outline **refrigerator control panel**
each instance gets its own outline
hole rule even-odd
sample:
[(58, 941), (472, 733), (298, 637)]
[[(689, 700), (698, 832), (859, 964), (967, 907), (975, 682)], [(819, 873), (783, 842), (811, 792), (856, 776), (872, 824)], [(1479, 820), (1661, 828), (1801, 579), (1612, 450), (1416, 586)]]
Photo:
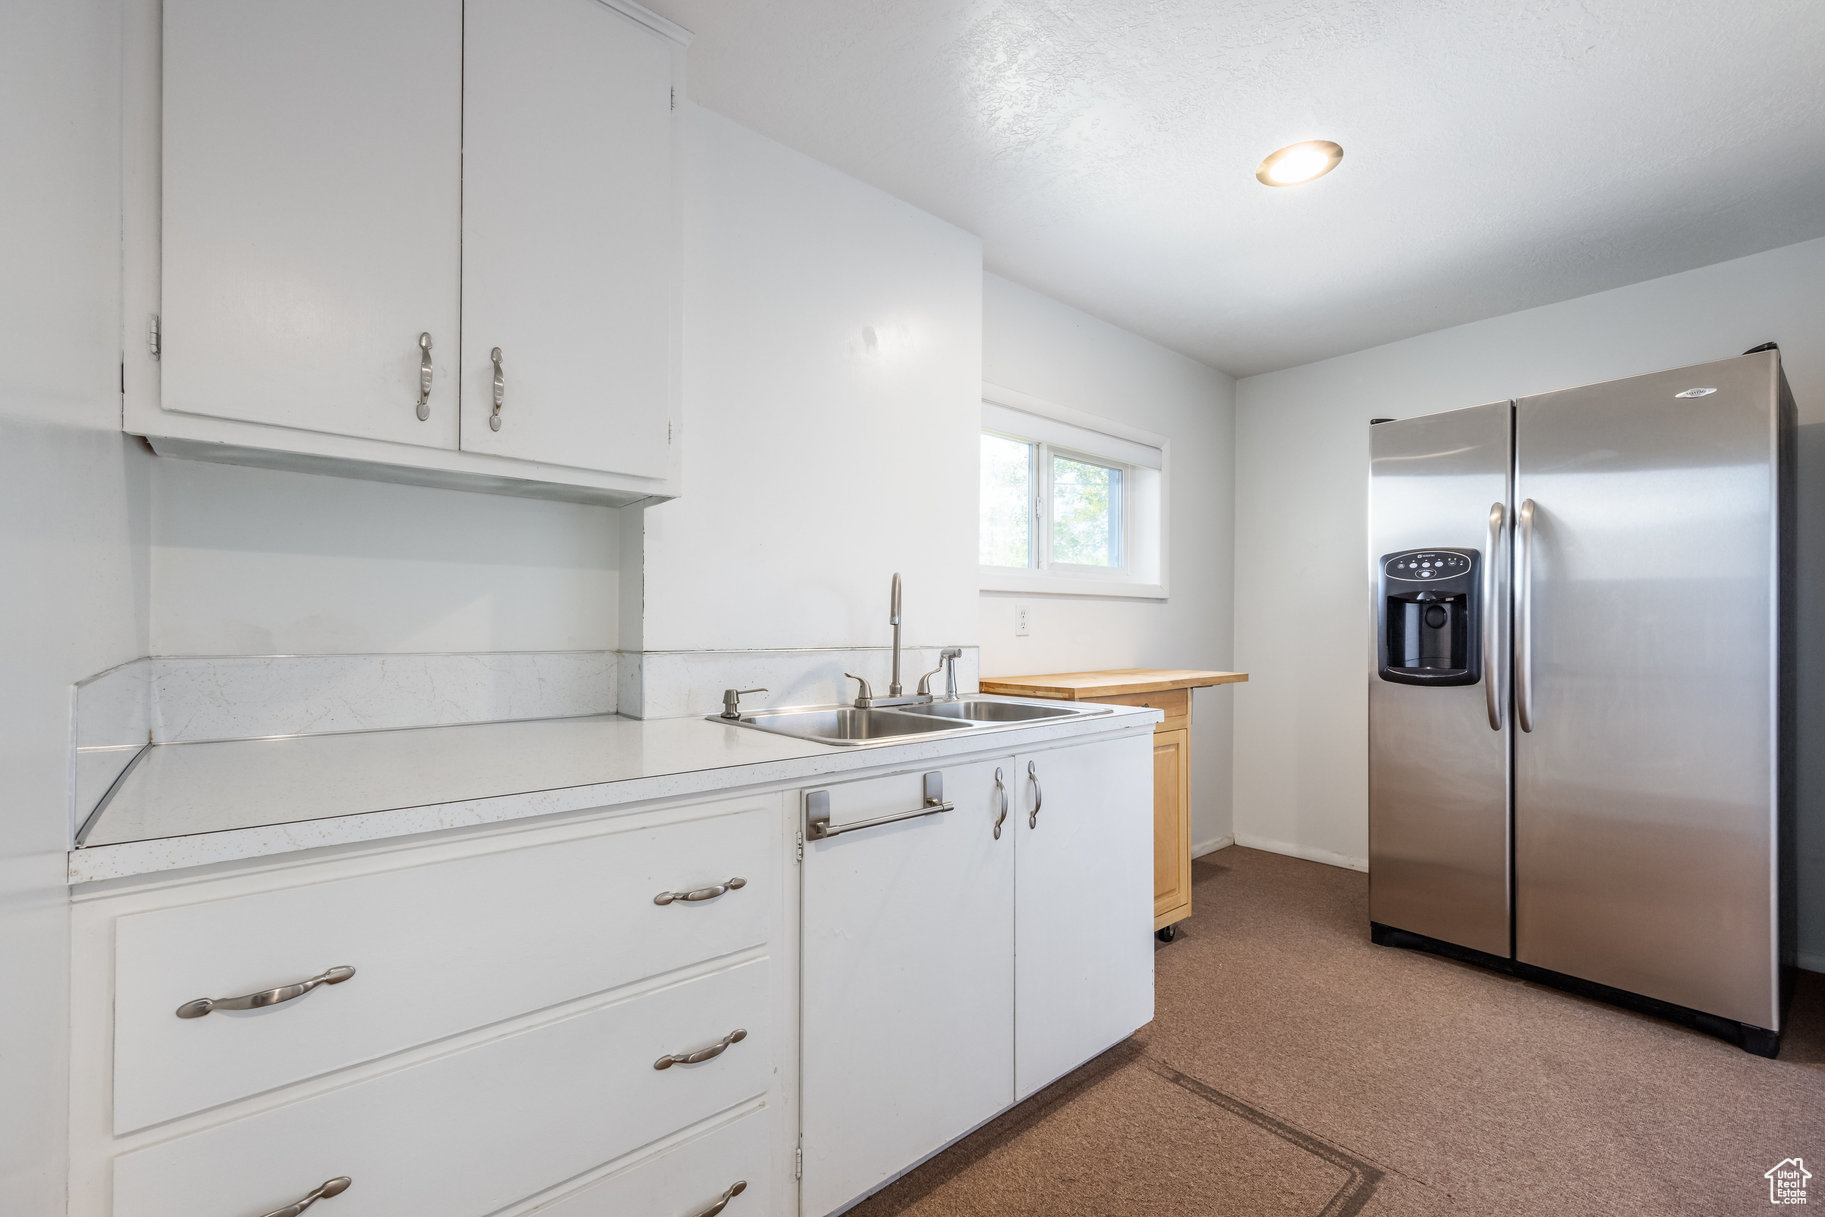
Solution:
[(1431, 582), (1469, 573), (1476, 558), (1476, 553), (1445, 550), (1423, 550), (1391, 555), (1383, 559), (1383, 568), (1386, 576), (1391, 579), (1418, 583)]
[(1426, 686), (1473, 685), (1481, 679), (1481, 608), (1478, 581), (1480, 551), (1442, 548), (1403, 551), (1381, 556), (1377, 601), (1379, 644), (1378, 676), (1388, 682)]

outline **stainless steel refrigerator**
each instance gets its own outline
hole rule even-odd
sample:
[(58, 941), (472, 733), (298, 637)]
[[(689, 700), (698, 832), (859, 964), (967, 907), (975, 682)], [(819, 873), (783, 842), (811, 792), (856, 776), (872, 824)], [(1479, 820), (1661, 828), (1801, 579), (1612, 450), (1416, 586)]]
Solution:
[(1794, 406), (1773, 348), (1697, 366), (1410, 419), (1377, 421), (1371, 428), (1370, 916), (1374, 941), (1462, 956), (1699, 1026), (1767, 1056), (1778, 1050), (1790, 908), (1783, 900), (1791, 784), (1791, 574)]

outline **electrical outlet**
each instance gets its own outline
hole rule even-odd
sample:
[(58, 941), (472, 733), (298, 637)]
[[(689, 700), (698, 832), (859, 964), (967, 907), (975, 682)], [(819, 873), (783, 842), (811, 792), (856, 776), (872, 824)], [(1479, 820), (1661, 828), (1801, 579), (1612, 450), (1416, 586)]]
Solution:
[(1029, 636), (1029, 606), (1022, 604), (1016, 604), (1014, 610), (1014, 634), (1018, 637), (1024, 637)]

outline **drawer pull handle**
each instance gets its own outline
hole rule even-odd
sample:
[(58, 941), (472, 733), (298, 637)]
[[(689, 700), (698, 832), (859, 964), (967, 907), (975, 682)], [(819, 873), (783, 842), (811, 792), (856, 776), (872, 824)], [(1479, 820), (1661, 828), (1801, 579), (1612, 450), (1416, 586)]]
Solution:
[(1010, 800), (1008, 791), (1004, 782), (1002, 769), (998, 767), (995, 772), (995, 784), (999, 797), (999, 811), (993, 826), (993, 838), (999, 841), (1002, 831), (1002, 825), (1006, 818), (1010, 807)]
[(733, 1197), (739, 1195), (746, 1190), (747, 1184), (746, 1180), (738, 1180), (722, 1193), (719, 1199), (710, 1206), (694, 1216), (697, 1217), (715, 1217), (723, 1211)]
[(298, 1201), (263, 1215), (261, 1217), (297, 1217), (314, 1204), (317, 1200), (331, 1198), (340, 1194), (348, 1189), (352, 1182), (349, 1177), (343, 1176), (327, 1180), (307, 1195)]
[(336, 966), (308, 980), (238, 997), (224, 998), (199, 998), (177, 1007), (176, 1013), (179, 1018), (189, 1019), (200, 1018), (216, 1010), (241, 1010), (258, 1009), (293, 1000), (319, 986), (340, 984), (354, 976), (356, 969), (350, 966)]
[(1033, 785), (1034, 793), (1034, 802), (1029, 819), (1029, 829), (1036, 829), (1038, 816), (1043, 806), (1043, 793), (1036, 769), (1036, 762), (1029, 761), (1028, 773)]
[(717, 1057), (727, 1050), (729, 1046), (745, 1039), (748, 1033), (745, 1029), (738, 1028), (730, 1033), (717, 1043), (687, 1054), (678, 1054), (663, 1056), (654, 1063), (655, 1070), (664, 1070), (676, 1064), (697, 1064)]
[(746, 882), (744, 878), (738, 876), (731, 878), (724, 883), (687, 891), (663, 892), (654, 897), (654, 903), (661, 906), (668, 905), (674, 902), (702, 902), (717, 898), (729, 891), (745, 887)]

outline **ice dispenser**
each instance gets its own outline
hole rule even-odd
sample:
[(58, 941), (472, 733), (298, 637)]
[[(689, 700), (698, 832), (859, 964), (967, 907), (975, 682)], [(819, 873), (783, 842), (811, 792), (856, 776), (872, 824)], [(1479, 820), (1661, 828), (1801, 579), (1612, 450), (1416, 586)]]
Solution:
[(1380, 611), (1379, 676), (1386, 681), (1419, 685), (1472, 685), (1482, 678), (1478, 595), (1479, 553), (1475, 550), (1414, 550), (1384, 555), (1380, 560), (1378, 600)]

